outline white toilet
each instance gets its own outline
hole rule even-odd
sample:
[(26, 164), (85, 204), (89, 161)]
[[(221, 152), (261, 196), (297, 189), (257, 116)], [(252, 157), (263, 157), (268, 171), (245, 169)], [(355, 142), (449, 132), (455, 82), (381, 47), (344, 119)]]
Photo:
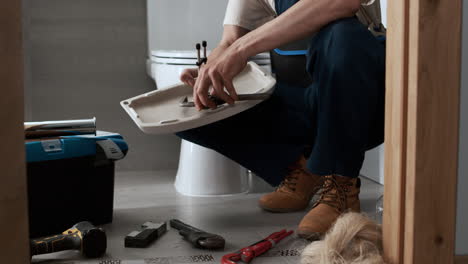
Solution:
[[(178, 171), (175, 182), (176, 190), (183, 195), (192, 196), (208, 196), (231, 195), (239, 194), (248, 192), (252, 189), (253, 185), (261, 185), (257, 179), (252, 179), (247, 170), (235, 162), (220, 154), (214, 151), (190, 142), (182, 140)], [(151, 59), (148, 60), (147, 65), (148, 74), (155, 80), (158, 90), (181, 82), (179, 78), (184, 69), (196, 67), (197, 55), (195, 51), (160, 50), (151, 51)], [(255, 62), (267, 72), (271, 72), (271, 65), (269, 53), (262, 53), (250, 59)]]
[[(163, 89), (169, 86), (180, 82), (179, 78), (182, 71), (188, 68), (196, 68), (197, 56), (196, 51), (166, 50), (157, 50), (151, 52), (151, 58), (148, 62), (148, 73), (156, 82), (158, 89)], [(253, 61), (259, 65), (267, 72), (271, 73), (271, 62), (269, 53), (262, 53), (251, 58), (251, 61)], [(206, 54), (209, 55), (210, 51)]]

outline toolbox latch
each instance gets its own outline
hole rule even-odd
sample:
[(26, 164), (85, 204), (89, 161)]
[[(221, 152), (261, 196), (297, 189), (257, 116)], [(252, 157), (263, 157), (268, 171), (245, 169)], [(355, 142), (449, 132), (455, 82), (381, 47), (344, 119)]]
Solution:
[(108, 140), (103, 140), (97, 141), (97, 143), (103, 150), (107, 158), (111, 160), (117, 160), (122, 159), (125, 155), (120, 148), (113, 140), (107, 139)]
[(47, 153), (52, 152), (59, 152), (63, 150), (61, 140), (57, 139), (53, 139), (55, 140), (47, 140), (41, 141), (42, 146), (43, 150)]

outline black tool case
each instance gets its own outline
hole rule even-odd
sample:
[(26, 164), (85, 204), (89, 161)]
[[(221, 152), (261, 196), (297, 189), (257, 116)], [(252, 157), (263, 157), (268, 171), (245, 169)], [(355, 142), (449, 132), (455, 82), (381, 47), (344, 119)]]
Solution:
[(114, 165), (115, 161), (124, 157), (128, 150), (127, 144), (119, 134), (98, 131), (96, 135), (69, 136), (56, 138), (46, 138), (25, 140), (27, 163), (28, 200), (30, 237), (33, 238), (60, 233), (81, 221), (89, 221), (95, 225), (99, 225), (112, 222), (114, 189)]

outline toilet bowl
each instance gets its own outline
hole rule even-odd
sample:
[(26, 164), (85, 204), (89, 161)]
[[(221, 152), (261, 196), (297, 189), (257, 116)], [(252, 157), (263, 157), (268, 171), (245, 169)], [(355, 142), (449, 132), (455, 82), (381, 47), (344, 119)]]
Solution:
[[(251, 190), (253, 180), (247, 170), (235, 162), (217, 152), (182, 139), (178, 170), (175, 182), (175, 187), (178, 192), (184, 195), (191, 196), (209, 196), (232, 195), (245, 193)], [(155, 81), (158, 89), (163, 89), (180, 82), (180, 75), (186, 69), (196, 67), (197, 55), (195, 51), (179, 51), (157, 50), (151, 52), (151, 58), (147, 61), (148, 73)], [(266, 72), (271, 72), (270, 53), (262, 53), (251, 58), (250, 60), (255, 62)]]

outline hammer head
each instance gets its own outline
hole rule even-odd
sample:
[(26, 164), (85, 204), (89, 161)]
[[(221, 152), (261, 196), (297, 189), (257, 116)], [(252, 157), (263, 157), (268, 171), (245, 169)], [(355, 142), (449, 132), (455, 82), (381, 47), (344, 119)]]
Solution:
[(81, 222), (72, 227), (78, 230), (82, 234), (81, 252), (84, 256), (90, 258), (94, 258), (102, 256), (106, 251), (107, 245), (107, 241), (106, 234), (104, 230), (96, 227), (89, 222)]

